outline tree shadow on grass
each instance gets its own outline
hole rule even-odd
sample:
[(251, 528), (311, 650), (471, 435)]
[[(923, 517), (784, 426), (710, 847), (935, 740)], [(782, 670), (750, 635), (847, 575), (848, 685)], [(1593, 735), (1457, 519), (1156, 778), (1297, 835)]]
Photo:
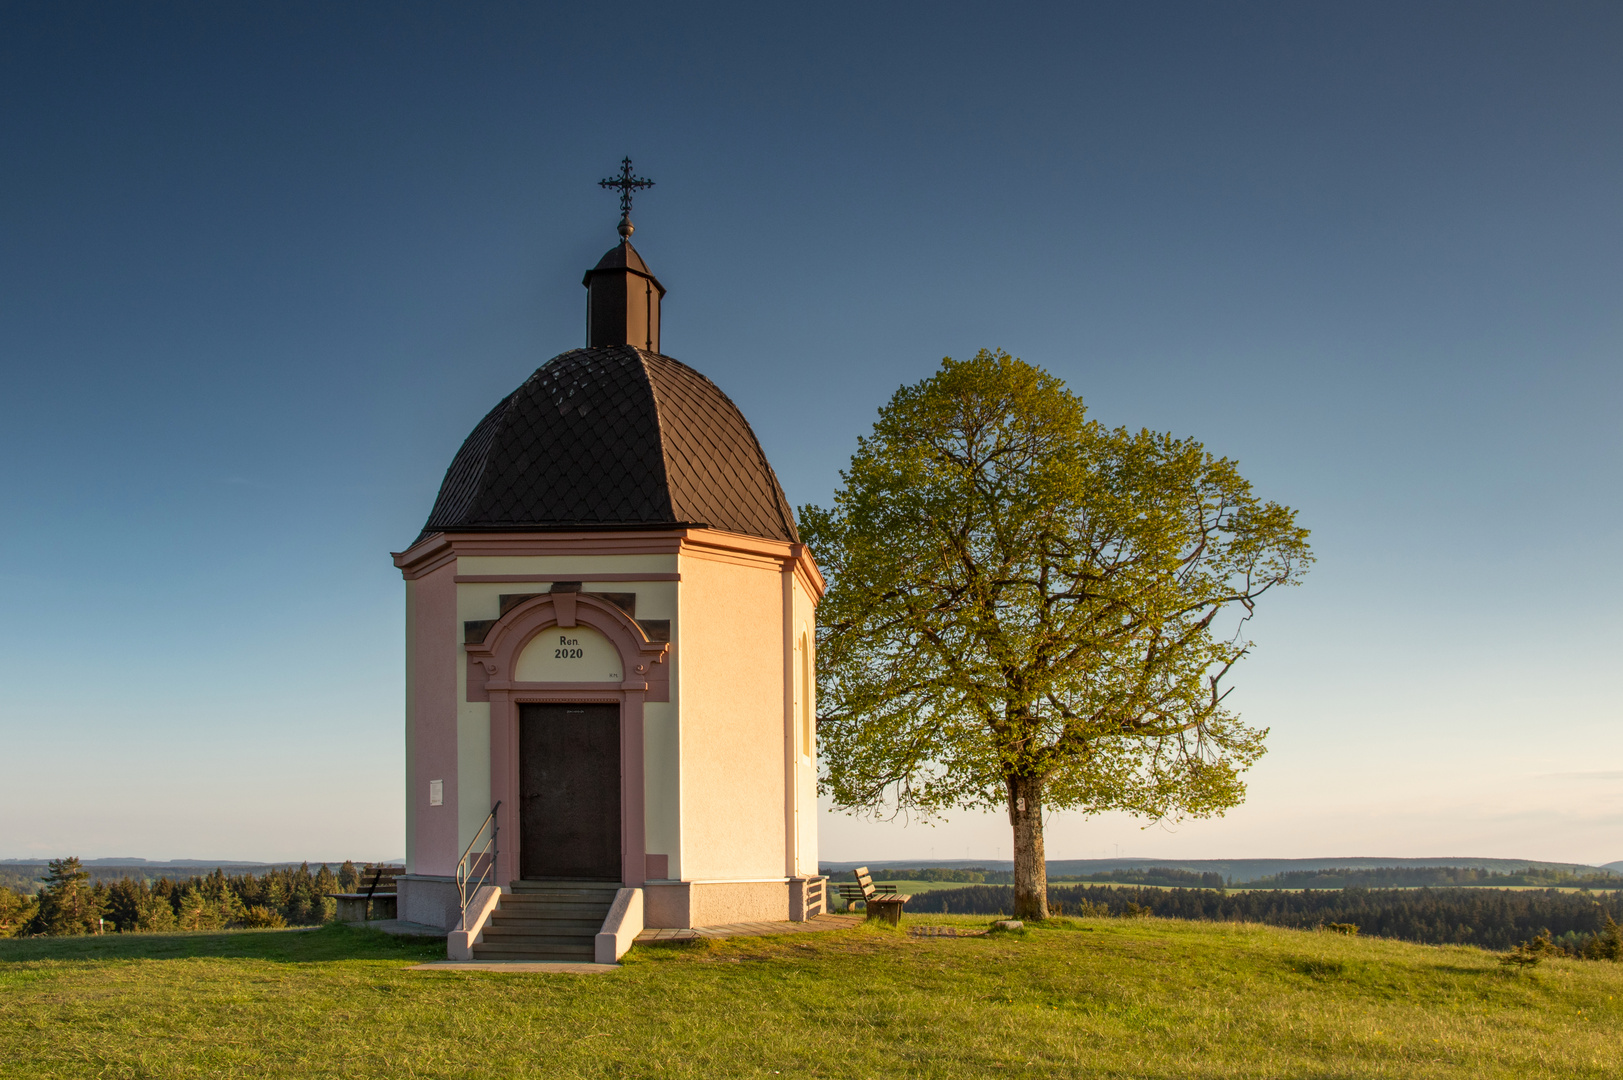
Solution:
[(394, 960), (415, 962), (445, 958), (444, 939), (393, 936), (374, 929), (330, 923), (318, 928), (263, 930), (208, 931), (166, 934), (116, 934), (0, 940), (0, 964), (48, 961), (66, 962), (211, 958), (249, 959), (289, 963), (329, 962), (347, 960)]

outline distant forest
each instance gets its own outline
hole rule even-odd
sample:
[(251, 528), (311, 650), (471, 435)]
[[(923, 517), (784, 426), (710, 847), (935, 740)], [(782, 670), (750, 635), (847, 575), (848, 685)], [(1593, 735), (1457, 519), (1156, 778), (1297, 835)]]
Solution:
[(1289, 872), (1253, 879), (1235, 887), (1254, 889), (1310, 889), (1437, 887), (1497, 887), (1518, 886), (1623, 889), (1623, 878), (1604, 869), (1581, 875), (1558, 869), (1529, 867), (1519, 871), (1503, 872), (1467, 867), (1387, 867), (1383, 868), (1334, 869)]
[(106, 932), (157, 932), (318, 925), (333, 917), (336, 902), (325, 894), (354, 891), (362, 875), (348, 860), (335, 872), (323, 864), (313, 873), (307, 863), (295, 868), (272, 869), (260, 875), (249, 873), (230, 875), (218, 868), (209, 874), (185, 878), (161, 876), (151, 881), (135, 877), (92, 881), (92, 875), (75, 857), (49, 862), (47, 876), (35, 892), (31, 877), (22, 889), (8, 885), (0, 888), (0, 936), (73, 935)]
[[(1236, 882), (1212, 871), (1201, 872), (1165, 867), (1133, 867), (1081, 875), (1049, 876), (1049, 883), (1094, 882), (1193, 888), (1300, 889), (1456, 887), (1505, 887), (1509, 886), (1623, 888), (1623, 877), (1600, 869), (1584, 875), (1561, 869), (1529, 867), (1510, 872), (1464, 867), (1398, 867), (1352, 868), (1294, 871)], [(889, 868), (873, 871), (874, 881), (919, 881), (976, 884), (1013, 884), (1012, 870), (990, 871), (982, 867), (963, 868)], [(850, 880), (848, 872), (831, 874), (835, 881)]]
[[(1049, 908), (1056, 914), (1128, 917), (1142, 915), (1209, 921), (1247, 921), (1294, 928), (1312, 928), (1334, 924), (1355, 926), (1367, 934), (1430, 944), (1463, 944), (1498, 950), (1509, 949), (1545, 933), (1558, 948), (1577, 956), (1593, 952), (1592, 943), (1605, 940), (1623, 914), (1623, 890), (1593, 893), (1546, 890), (1518, 891), (1470, 888), (1372, 890), (1356, 887), (1331, 890), (1226, 892), (1206, 890), (1061, 885), (1049, 887)], [(1005, 914), (1013, 909), (1012, 887), (985, 885), (917, 894), (907, 905), (908, 913)]]
[[(1134, 868), (1099, 872), (1087, 875), (1051, 876), (1049, 882), (1069, 882), (1088, 881), (1190, 887), (1223, 888), (1225, 883), (1221, 875), (1213, 872), (1197, 872), (1165, 868)], [(871, 872), (876, 882), (915, 881), (978, 884), (1013, 884), (1013, 872), (1008, 870), (989, 870), (983, 867), (953, 868), (887, 868)], [(851, 880), (850, 872), (825, 872), (837, 883)]]

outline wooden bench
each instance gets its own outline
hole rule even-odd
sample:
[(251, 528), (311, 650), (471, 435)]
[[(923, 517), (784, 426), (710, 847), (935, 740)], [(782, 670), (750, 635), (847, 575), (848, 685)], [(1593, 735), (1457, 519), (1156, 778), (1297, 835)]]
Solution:
[(350, 893), (328, 894), (337, 900), (337, 919), (344, 922), (365, 922), (371, 919), (393, 919), (397, 917), (397, 876), (405, 872), (405, 867), (385, 864), (369, 864), (363, 868), (356, 892)]
[(892, 925), (900, 925), (903, 907), (911, 898), (910, 894), (896, 894), (894, 885), (884, 884), (875, 886), (867, 867), (858, 867), (853, 872), (856, 885), (840, 885), (842, 900), (864, 902), (867, 919), (880, 919)]

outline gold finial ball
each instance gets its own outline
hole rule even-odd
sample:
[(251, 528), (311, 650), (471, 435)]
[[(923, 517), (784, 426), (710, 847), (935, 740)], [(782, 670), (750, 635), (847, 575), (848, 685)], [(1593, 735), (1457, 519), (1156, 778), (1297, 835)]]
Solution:
[(623, 216), (618, 225), (617, 230), (620, 236), (628, 241), (635, 228), (630, 221), (628, 216)]

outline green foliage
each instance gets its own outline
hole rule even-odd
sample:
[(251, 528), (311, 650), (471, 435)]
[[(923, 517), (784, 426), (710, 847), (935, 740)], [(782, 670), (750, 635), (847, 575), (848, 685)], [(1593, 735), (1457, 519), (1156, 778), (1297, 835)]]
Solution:
[(38, 895), (38, 908), (28, 928), (29, 933), (63, 936), (98, 932), (106, 901), (106, 889), (102, 886), (91, 887), (89, 873), (84, 870), (78, 857), (50, 861), (45, 882)]
[(11, 889), (27, 895), (34, 895), (40, 882), (36, 864), (24, 864), (20, 866), (0, 866), (0, 888)]
[(1051, 878), (1055, 882), (1115, 882), (1158, 886), (1223, 889), (1225, 885), (1222, 875), (1211, 871), (1200, 872), (1161, 867), (1127, 868), (1084, 875), (1073, 875)]
[(281, 928), (287, 925), (285, 918), (278, 911), (262, 905), (255, 905), (247, 908), (240, 920), (241, 926), (251, 929), (264, 929)]
[(885, 868), (873, 871), (873, 880), (886, 882), (905, 881), (980, 883), (987, 881), (987, 872), (981, 868), (945, 868), (938, 867), (913, 869), (899, 868)]
[(1601, 929), (1586, 941), (1581, 948), (1581, 955), (1586, 959), (1618, 962), (1623, 961), (1623, 929), (1612, 917), (1610, 913), (1603, 912), (1605, 921)]
[[(0, 938), (10, 933), (56, 936), (100, 932), (100, 919), (105, 917), (108, 930), (123, 933), (154, 933), (320, 925), (332, 917), (336, 903), (324, 894), (341, 890), (342, 874), (334, 874), (325, 864), (312, 874), (309, 865), (273, 870), (259, 877), (253, 874), (228, 875), (221, 869), (183, 880), (125, 877), (90, 888), (85, 885), (90, 876), (74, 858), (50, 863), (51, 875), (34, 908), (23, 915), (7, 914), (29, 903), (9, 890), (0, 890)], [(346, 864), (352, 879), (358, 876), (354, 864)]]
[(123, 932), (171, 932), (177, 928), (176, 913), (167, 895), (155, 892), (139, 879), (123, 878), (110, 886), (108, 907), (106, 916), (116, 930)]
[(0, 938), (21, 935), (35, 919), (38, 909), (38, 898), (8, 887), (0, 887)]
[(216, 930), (245, 925), (247, 908), (218, 867), (210, 876), (184, 884), (174, 895), (173, 904), (178, 929), (190, 931)]
[(1311, 561), (1306, 534), (1287, 507), (1258, 500), (1232, 461), (1212, 456), (1195, 440), (1100, 426), (1058, 378), (1003, 353), (983, 351), (967, 363), (946, 358), (933, 377), (898, 390), (844, 471), (832, 508), (801, 507), (801, 529), (830, 585), (819, 609), (819, 731), (826, 770), (820, 786), (843, 809), (932, 814), (955, 808), (1006, 808), (1016, 829), (1016, 869), (1041, 882), (1041, 813), (1044, 806), (1095, 812), (1119, 810), (1154, 818), (1215, 815), (1242, 800), (1241, 774), (1263, 751), (1264, 731), (1246, 727), (1225, 704), (1224, 677), (1252, 646), (1242, 632), (1258, 598), (1276, 586), (1296, 584)]
[(1062, 918), (1078, 919), (1111, 917), (1112, 913), (1106, 906), (1096, 904), (1085, 898), (1064, 900), (1050, 897), (1050, 922)]
[(1498, 958), (1500, 963), (1507, 966), (1527, 967), (1536, 966), (1546, 957), (1555, 956), (1564, 956), (1566, 952), (1552, 942), (1548, 932), (1541, 933), (1529, 941), (1524, 941), (1508, 952)]

